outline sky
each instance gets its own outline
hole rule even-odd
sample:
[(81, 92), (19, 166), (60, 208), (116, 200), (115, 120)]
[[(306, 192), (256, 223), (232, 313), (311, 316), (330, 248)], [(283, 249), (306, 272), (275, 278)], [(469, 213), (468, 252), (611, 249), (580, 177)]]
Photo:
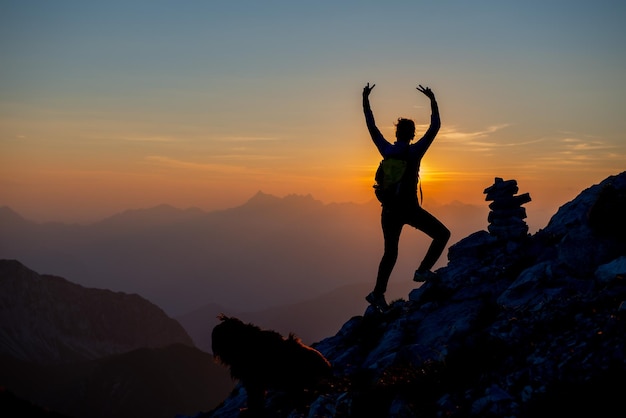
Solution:
[(425, 205), (455, 201), (485, 205), (483, 190), (498, 177), (518, 180), (520, 193), (529, 192), (533, 200), (526, 211), (553, 211), (588, 187), (626, 169), (626, 24), (626, 4), (622, 1), (420, 1), (161, 1), (66, 1), (0, 0), (0, 203), (35, 221), (91, 222), (127, 209), (150, 207), (165, 203), (181, 208), (222, 209), (241, 205), (258, 191), (276, 195), (309, 194), (324, 202), (366, 202), (373, 199), (373, 177), (380, 158), (366, 131), (361, 105), (361, 91), (367, 82), (377, 84), (370, 98), (377, 124), (388, 139), (393, 140), (393, 124), (399, 116), (415, 119), (418, 138), (427, 128), (431, 116), (428, 100), (416, 90), (418, 83), (433, 88), (441, 110), (442, 128), (421, 164)]

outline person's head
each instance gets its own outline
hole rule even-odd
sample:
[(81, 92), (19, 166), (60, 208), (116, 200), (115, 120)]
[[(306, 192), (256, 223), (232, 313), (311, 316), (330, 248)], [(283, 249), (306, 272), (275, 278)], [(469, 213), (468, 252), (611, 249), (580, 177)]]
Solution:
[(395, 123), (396, 129), (396, 140), (403, 142), (410, 142), (414, 138), (415, 134), (415, 125), (413, 120), (404, 118), (399, 118), (396, 124)]

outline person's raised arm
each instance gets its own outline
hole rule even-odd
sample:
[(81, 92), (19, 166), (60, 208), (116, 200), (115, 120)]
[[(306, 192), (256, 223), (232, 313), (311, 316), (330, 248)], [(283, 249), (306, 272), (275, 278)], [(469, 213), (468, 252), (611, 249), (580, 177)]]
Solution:
[(375, 124), (373, 113), (371, 109), (369, 100), (369, 96), (375, 85), (367, 83), (363, 90), (363, 109), (368, 130), (373, 141), (376, 146), (382, 155), (385, 147), (389, 145), (389, 144), (384, 138), (382, 134)]
[(363, 91), (363, 109), (366, 121), (367, 127), (371, 134), (373, 130), (377, 130), (375, 123), (372, 110), (371, 109), (369, 100), (369, 96), (375, 85), (374, 83), (371, 87), (368, 82)]
[(434, 94), (432, 90), (428, 87), (424, 87), (420, 84), (416, 89), (425, 95), (430, 99), (431, 105), (431, 122), (429, 127), (423, 138), (427, 138), (431, 142), (439, 131), (441, 124), (439, 111), (437, 102)]

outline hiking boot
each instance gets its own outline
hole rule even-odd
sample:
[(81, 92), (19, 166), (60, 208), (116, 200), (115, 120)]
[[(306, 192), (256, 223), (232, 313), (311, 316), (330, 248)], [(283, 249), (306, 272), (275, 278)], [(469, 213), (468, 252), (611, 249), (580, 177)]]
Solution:
[(367, 302), (368, 302), (375, 308), (382, 313), (383, 313), (389, 309), (389, 306), (386, 301), (384, 297), (384, 295), (378, 295), (373, 292), (369, 293), (365, 298)]
[(413, 280), (416, 282), (422, 282), (431, 281), (436, 278), (436, 274), (428, 270), (421, 271), (416, 269)]

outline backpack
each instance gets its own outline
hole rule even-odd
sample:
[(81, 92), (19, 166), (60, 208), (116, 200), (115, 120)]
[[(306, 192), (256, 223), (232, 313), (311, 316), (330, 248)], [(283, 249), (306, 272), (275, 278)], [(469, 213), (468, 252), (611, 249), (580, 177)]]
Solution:
[(381, 203), (389, 203), (397, 199), (400, 194), (407, 165), (407, 161), (398, 158), (388, 157), (381, 161), (375, 175), (375, 179), (376, 183), (373, 187), (377, 198)]
[[(375, 179), (376, 183), (373, 187), (377, 198), (379, 202), (387, 204), (396, 202), (403, 191), (404, 187), (404, 182), (407, 165), (407, 161), (396, 157), (387, 157), (381, 161), (375, 175)], [(424, 200), (421, 188), (421, 183), (418, 178), (420, 197), (420, 201)]]

